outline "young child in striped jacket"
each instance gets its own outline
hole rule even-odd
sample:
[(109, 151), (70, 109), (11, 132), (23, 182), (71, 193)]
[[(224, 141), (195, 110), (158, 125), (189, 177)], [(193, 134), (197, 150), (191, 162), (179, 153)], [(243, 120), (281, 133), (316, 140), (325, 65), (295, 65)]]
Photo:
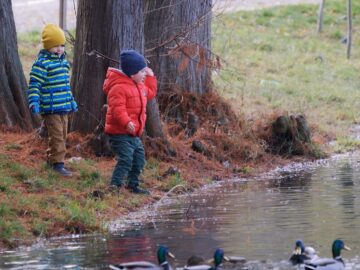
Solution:
[(30, 80), (27, 92), (29, 107), (32, 113), (41, 115), (48, 132), (47, 163), (58, 173), (63, 176), (70, 177), (73, 173), (64, 167), (64, 162), (66, 151), (66, 141), (69, 113), (78, 111), (78, 109), (70, 88), (69, 70), (70, 66), (68, 62), (65, 58), (65, 36), (63, 30), (54, 24), (47, 24), (42, 31), (42, 41), (43, 47), (33, 65), (30, 74)]

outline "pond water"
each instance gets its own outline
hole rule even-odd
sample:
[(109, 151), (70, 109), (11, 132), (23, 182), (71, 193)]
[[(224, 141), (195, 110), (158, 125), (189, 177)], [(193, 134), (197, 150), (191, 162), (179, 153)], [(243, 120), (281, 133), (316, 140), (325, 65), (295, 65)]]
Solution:
[[(343, 252), (347, 269), (360, 269), (360, 153), (338, 157), (315, 164), (298, 165), (276, 171), (270, 174), (247, 180), (223, 181), (216, 185), (202, 189), (193, 194), (162, 200), (163, 204), (150, 208), (150, 211), (141, 213), (135, 216), (136, 221), (129, 226), (116, 226), (112, 228), (123, 228), (108, 235), (92, 235), (57, 238), (26, 248), (0, 253), (0, 269), (108, 269), (109, 263), (117, 263), (132, 260), (144, 260), (156, 261), (155, 253), (158, 244), (166, 244), (178, 259), (172, 264), (181, 267), (189, 256), (196, 254), (210, 259), (216, 247), (224, 248), (226, 255), (241, 256), (249, 260), (245, 266), (236, 266), (235, 269), (293, 269), (287, 261), (294, 247), (295, 239), (302, 239), (306, 244), (314, 247), (321, 257), (331, 257), (331, 245), (334, 239), (341, 238), (352, 250)], [(146, 223), (139, 222), (147, 216)], [(155, 211), (158, 215), (149, 215)]]

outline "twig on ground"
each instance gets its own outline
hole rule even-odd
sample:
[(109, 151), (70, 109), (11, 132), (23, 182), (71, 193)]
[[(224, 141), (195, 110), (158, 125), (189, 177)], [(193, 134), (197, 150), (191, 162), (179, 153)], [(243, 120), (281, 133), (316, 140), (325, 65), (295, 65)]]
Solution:
[(172, 188), (166, 193), (163, 195), (159, 201), (155, 203), (153, 207), (154, 207), (152, 218), (152, 223), (155, 229), (157, 229), (154, 218), (155, 214), (156, 213), (158, 212), (158, 208), (164, 199), (166, 198), (177, 189), (180, 188), (187, 194), (190, 199), (190, 203), (188, 208), (185, 214), (186, 218), (187, 216), (189, 211), (192, 205), (192, 200), (191, 195), (187, 191), (185, 186), (183, 185), (177, 185)]

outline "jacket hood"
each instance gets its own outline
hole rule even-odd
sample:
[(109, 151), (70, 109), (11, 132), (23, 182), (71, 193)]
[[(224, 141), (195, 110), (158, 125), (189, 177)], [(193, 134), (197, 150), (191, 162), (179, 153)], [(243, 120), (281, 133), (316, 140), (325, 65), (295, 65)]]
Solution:
[(126, 75), (120, 70), (115, 68), (108, 68), (105, 80), (103, 86), (103, 90), (106, 95), (107, 95), (112, 87), (117, 84), (133, 84), (133, 82), (131, 78), (130, 78)]
[(62, 60), (65, 59), (66, 55), (65, 51), (60, 57), (56, 54), (54, 54), (48, 51), (48, 50), (43, 49), (39, 51), (38, 58), (41, 58), (53, 60), (60, 60), (58, 59)]

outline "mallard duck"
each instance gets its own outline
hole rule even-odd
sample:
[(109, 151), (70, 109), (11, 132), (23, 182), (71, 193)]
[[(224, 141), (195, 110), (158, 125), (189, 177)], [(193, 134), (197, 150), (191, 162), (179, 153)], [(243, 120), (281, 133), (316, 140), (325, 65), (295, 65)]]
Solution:
[(310, 246), (306, 246), (305, 249), (304, 254), (305, 252), (305, 254), (309, 259), (310, 260), (304, 262), (306, 263), (317, 260), (318, 258), (319, 260), (319, 255), (318, 257), (316, 250), (312, 247)]
[(160, 245), (157, 252), (157, 257), (159, 265), (157, 265), (153, 263), (145, 261), (136, 261), (123, 263), (114, 265), (110, 265), (109, 267), (114, 270), (125, 270), (144, 269), (165, 270), (172, 270), (172, 268), (168, 262), (167, 259), (168, 256), (174, 259), (176, 257), (168, 250), (169, 249), (165, 246)]
[(309, 246), (305, 246), (302, 240), (297, 240), (295, 243), (295, 248), (289, 260), (293, 265), (308, 263), (319, 258), (316, 253), (315, 249), (314, 248)]
[(305, 270), (344, 270), (345, 268), (345, 264), (341, 256), (341, 251), (342, 249), (346, 250), (350, 250), (351, 249), (347, 247), (342, 240), (338, 239), (336, 239), (333, 243), (332, 248), (332, 252), (333, 258), (320, 258), (316, 260), (312, 260), (310, 263), (306, 263), (305, 266)]
[[(224, 254), (224, 253), (223, 249), (219, 248), (217, 248), (214, 253), (213, 259), (212, 259), (207, 262), (215, 264), (214, 265), (214, 266), (203, 264), (194, 265), (192, 262), (193, 265), (187, 265), (182, 269), (185, 270), (218, 270), (221, 266), (224, 260), (226, 261), (230, 261), (229, 260)], [(196, 263), (203, 263), (204, 261), (200, 259), (198, 260), (196, 260)], [(192, 256), (191, 258), (197, 257), (195, 258), (202, 258), (197, 256)], [(188, 262), (189, 264), (189, 261), (194, 261), (189, 259)]]

